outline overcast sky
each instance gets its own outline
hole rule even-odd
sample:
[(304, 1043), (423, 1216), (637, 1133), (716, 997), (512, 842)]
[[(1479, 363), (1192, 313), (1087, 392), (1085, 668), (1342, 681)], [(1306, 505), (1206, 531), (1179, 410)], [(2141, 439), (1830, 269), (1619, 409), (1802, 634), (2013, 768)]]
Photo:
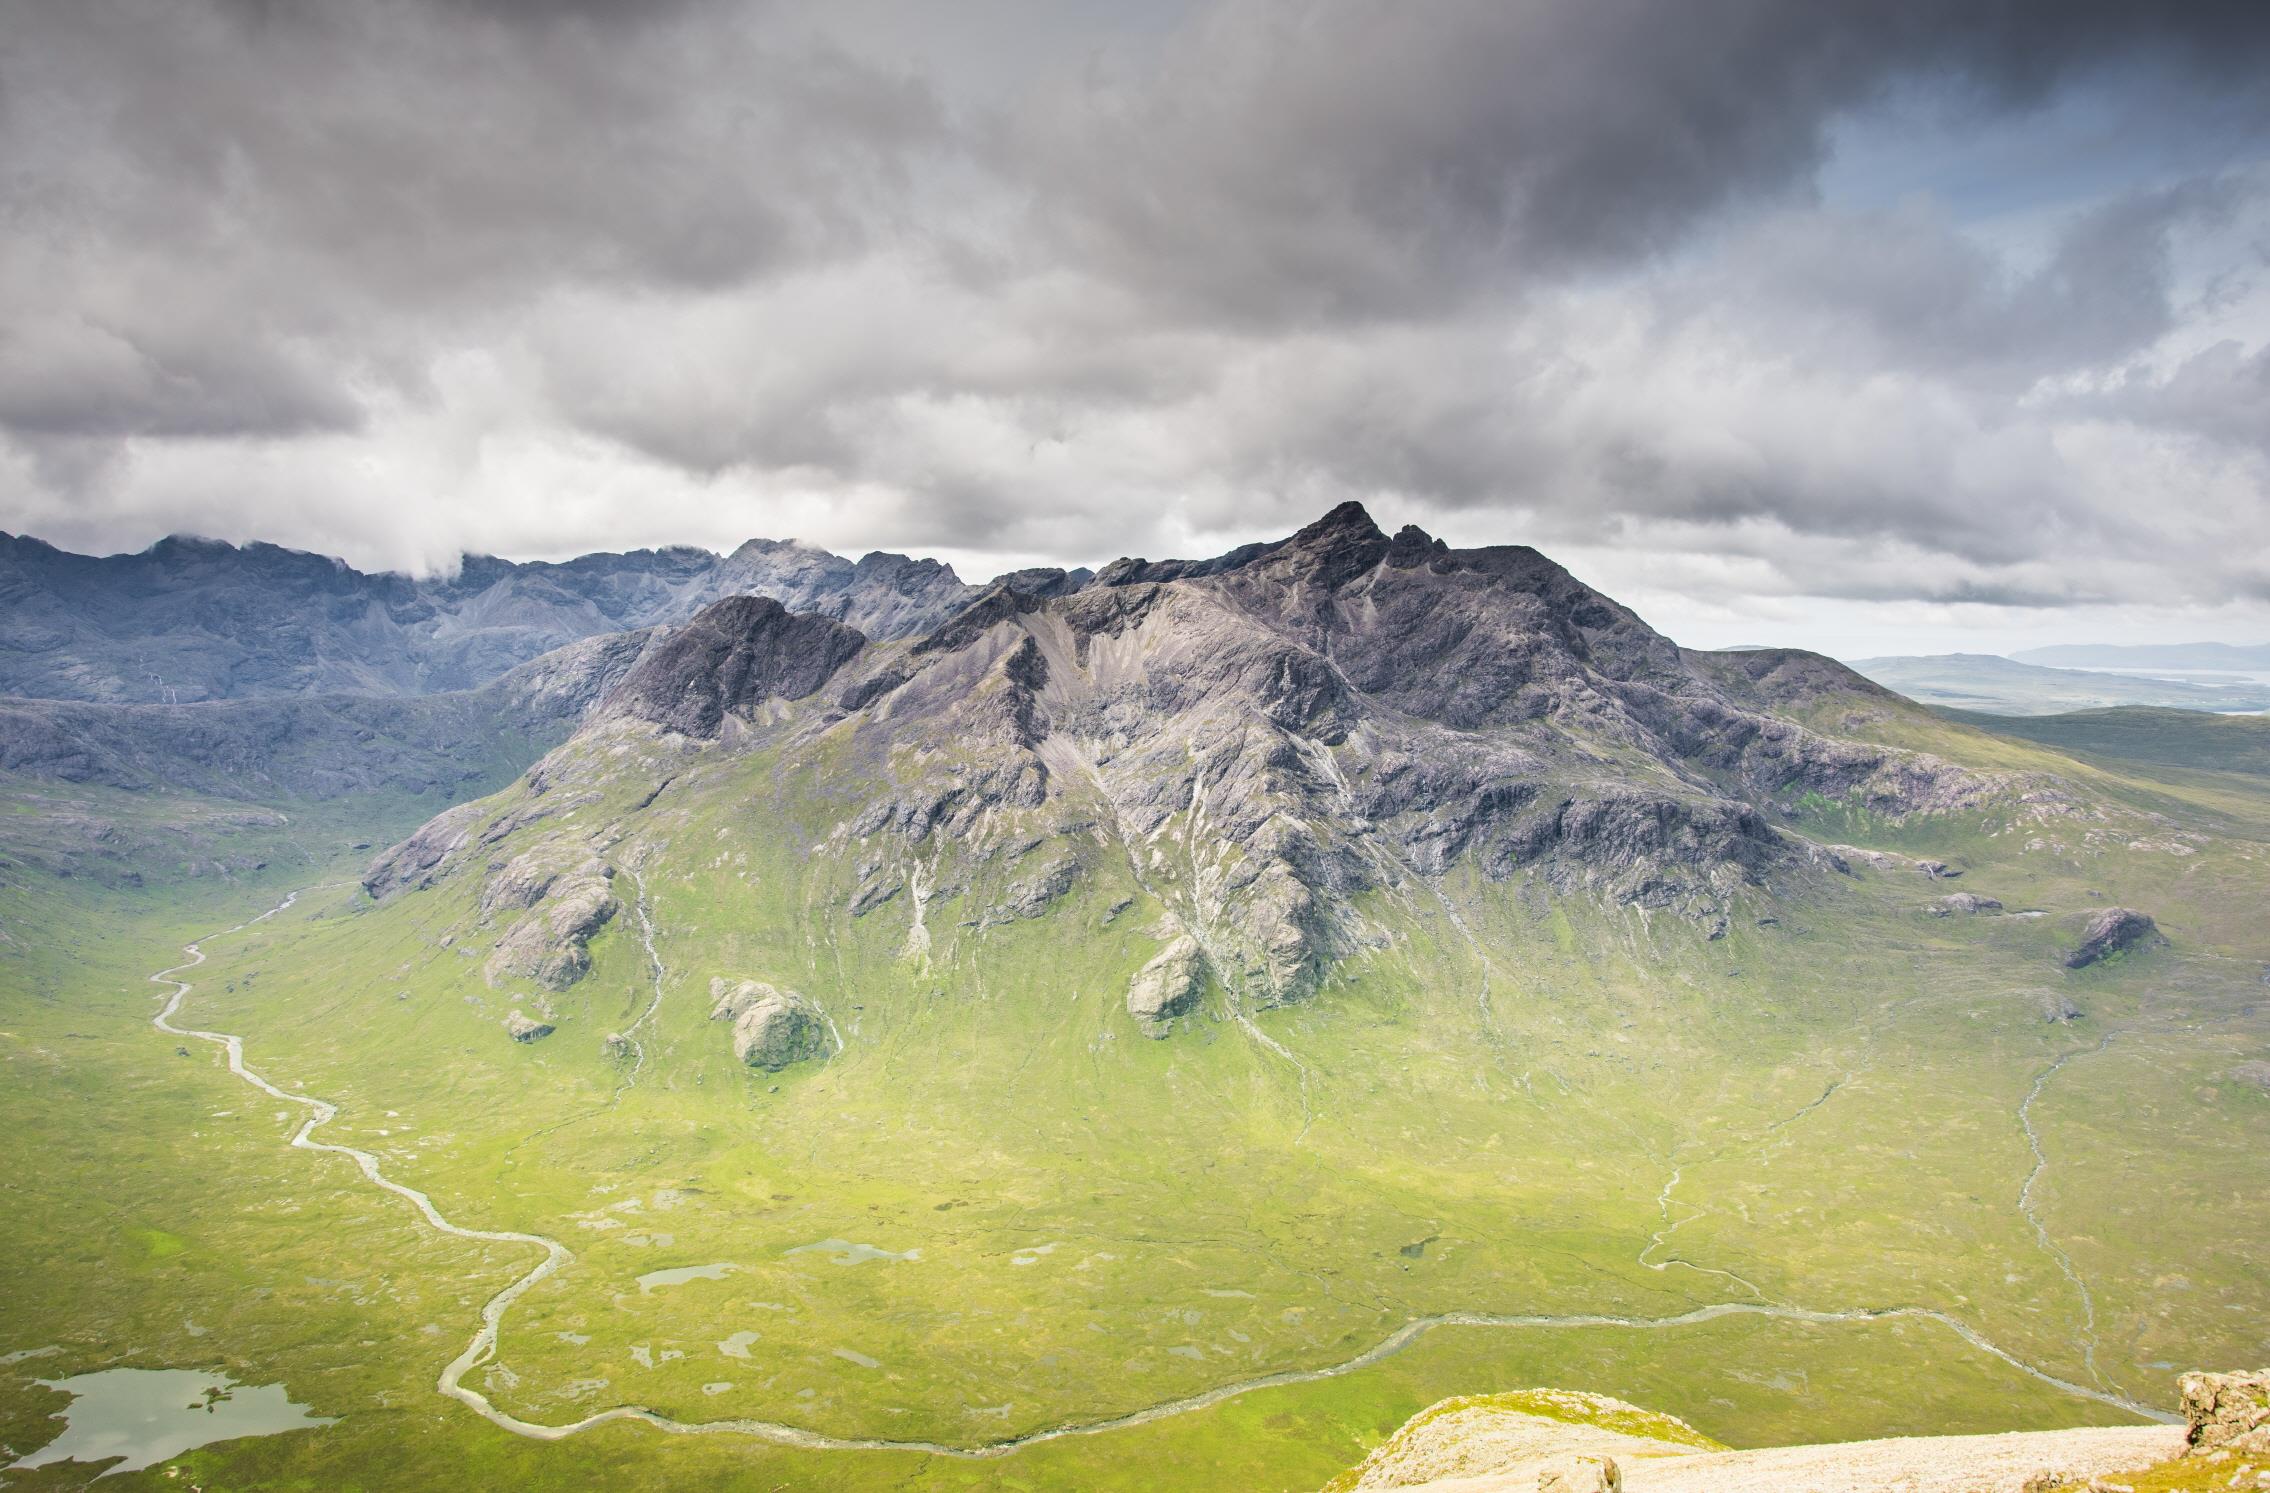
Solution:
[(522, 557), (764, 536), (943, 556), (973, 579), (1019, 565), (1204, 554), (1287, 531), (1348, 496), (1461, 544), (1534, 543), (1690, 644), (1793, 643), (1851, 655), (2094, 640), (2270, 637), (2270, 5), (2026, 0), (1323, 0), (1173, 4), (703, 0), (0, 0), (0, 528), (106, 553), (181, 531), (335, 552), (366, 568), (446, 569), (464, 549)]

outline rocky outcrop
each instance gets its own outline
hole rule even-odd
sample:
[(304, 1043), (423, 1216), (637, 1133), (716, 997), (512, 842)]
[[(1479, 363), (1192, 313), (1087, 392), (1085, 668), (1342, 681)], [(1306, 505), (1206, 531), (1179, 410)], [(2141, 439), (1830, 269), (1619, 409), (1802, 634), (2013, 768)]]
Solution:
[(1132, 977), (1126, 1002), (1129, 1013), (1150, 1037), (1164, 1038), (1171, 1029), (1172, 1020), (1195, 1009), (1204, 991), (1205, 960), (1197, 941), (1185, 934), (1176, 936)]
[(825, 1015), (804, 995), (750, 979), (733, 982), (713, 977), (711, 1019), (731, 1021), (731, 1044), (737, 1060), (748, 1066), (775, 1072), (797, 1062), (827, 1057), (832, 1043)]
[(2236, 1065), (2231, 1071), (2231, 1080), (2256, 1089), (2270, 1096), (2270, 1061), (2252, 1060)]
[(2001, 912), (2004, 905), (1997, 899), (1967, 892), (1960, 892), (1939, 898), (1928, 904), (1925, 909), (1933, 916), (1943, 918), (1951, 916)]
[(524, 851), (490, 873), (484, 884), (479, 905), (483, 920), (525, 912), (557, 890), (567, 891), (570, 881), (604, 890), (614, 872), (580, 845), (550, 842)]
[(2223, 1451), (2244, 1456), (2270, 1457), (2270, 1369), (2224, 1373), (2186, 1373), (2177, 1382), (2187, 1426), (2186, 1449), (2189, 1456), (2204, 1456)]
[(1539, 1493), (1621, 1493), (1623, 1481), (1618, 1463), (1611, 1457), (1600, 1455), (1571, 1455), (1557, 1458), (1539, 1470), (1536, 1486)]
[(1486, 1487), (1525, 1491), (1546, 1486), (1543, 1478), (1575, 1479), (1550, 1486), (1595, 1490), (1617, 1462), (1718, 1450), (1719, 1445), (1681, 1421), (1596, 1393), (1539, 1389), (1508, 1394), (1467, 1396), (1441, 1401), (1414, 1416), (1360, 1464), (1329, 1484), (1329, 1493), (1418, 1487), (1460, 1479), (1488, 1479)]
[[(541, 889), (526, 905), (529, 909), (499, 940), (484, 967), (484, 976), (493, 987), (515, 979), (530, 979), (551, 990), (564, 990), (582, 978), (590, 968), (589, 940), (620, 910), (609, 885), (610, 871), (594, 859), (571, 871), (541, 872)], [(527, 883), (514, 881), (516, 890)]]
[(474, 827), (486, 817), (487, 810), (477, 802), (454, 806), (431, 819), (407, 839), (379, 855), (366, 870), (360, 882), (367, 894), (382, 900), (399, 892), (428, 886), (447, 857), (463, 845)]
[(2069, 1024), (2083, 1019), (2087, 1013), (2068, 996), (2054, 992), (2045, 994), (2040, 998), (2039, 1007), (2043, 1020), (2053, 1024)]
[[(1416, 1415), (1359, 1465), (1328, 1484), (1326, 1493), (1395, 1488), (1442, 1493), (1513, 1493), (1574, 1488), (1593, 1493), (1624, 1486), (1653, 1493), (1800, 1493), (1800, 1489), (1909, 1493), (2087, 1493), (2108, 1488), (2223, 1486), (2231, 1475), (2218, 1465), (2203, 1484), (2183, 1461), (2139, 1473), (2182, 1452), (2184, 1432), (2173, 1426), (2088, 1427), (2060, 1431), (1912, 1437), (1732, 1450), (1711, 1442), (1680, 1422), (1595, 1395), (1534, 1391), (1444, 1401)], [(2229, 1463), (2232, 1455), (2219, 1449), (2206, 1454)]]
[(814, 694), (867, 643), (863, 634), (827, 619), (791, 613), (770, 598), (741, 595), (712, 605), (651, 649), (628, 674), (608, 702), (609, 713), (636, 718), (694, 738), (715, 738), (727, 716), (743, 715), (770, 699), (797, 700)]
[(2082, 931), (2082, 942), (2064, 958), (2065, 968), (2079, 970), (2136, 949), (2164, 945), (2166, 941), (2159, 933), (2153, 919), (2144, 913), (2122, 907), (2111, 907), (2100, 910), (2089, 917)]
[(528, 1017), (516, 1007), (505, 1019), (503, 1025), (510, 1038), (518, 1043), (530, 1044), (550, 1035), (556, 1030), (553, 1025)]
[(1011, 882), (999, 903), (989, 910), (982, 922), (989, 925), (1041, 916), (1072, 887), (1079, 873), (1079, 864), (1076, 859), (1066, 856), (1055, 859), (1034, 872)]

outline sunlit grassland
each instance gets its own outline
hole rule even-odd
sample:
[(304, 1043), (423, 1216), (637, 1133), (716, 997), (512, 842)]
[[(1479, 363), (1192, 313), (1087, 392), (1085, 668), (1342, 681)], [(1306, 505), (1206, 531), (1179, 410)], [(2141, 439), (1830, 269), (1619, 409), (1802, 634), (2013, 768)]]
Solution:
[[(1951, 820), (1896, 826), (1826, 810), (1808, 833), (1949, 860), (2018, 916), (1930, 919), (1921, 906), (1946, 888), (1905, 867), (1816, 875), (1745, 896), (1728, 936), (1522, 880), (1371, 893), (1362, 911), (1387, 936), (1307, 1005), (1250, 1014), (1307, 1074), (1232, 1021), (1224, 993), (1164, 1042), (1142, 1038), (1121, 1006), (1128, 976), (1154, 951), (1159, 906), (1104, 837), (1069, 841), (1086, 874), (1043, 918), (970, 928), (1015, 868), (986, 864), (925, 910), (929, 952), (910, 952), (908, 897), (852, 918), (858, 856), (817, 850), (846, 811), (820, 780), (758, 755), (681, 770), (648, 813), (626, 814), (662, 775), (629, 773), (573, 816), (603, 838), (624, 904), (538, 1044), (511, 1043), (500, 1021), (537, 992), (487, 986), (475, 882), (463, 878), (378, 908), (344, 884), (209, 948), (183, 1023), (243, 1033), (255, 1068), (342, 1106), (326, 1136), (370, 1149), (459, 1223), (548, 1233), (578, 1257), (513, 1308), (496, 1364), (470, 1381), (512, 1414), (554, 1423), (627, 1402), (693, 1421), (750, 1415), (835, 1434), (978, 1444), (1355, 1356), (1413, 1317), (1459, 1311), (1668, 1317), (1712, 1301), (1943, 1310), (2044, 1371), (2085, 1382), (2079, 1296), (2016, 1203), (2035, 1161), (2017, 1114), (2045, 1069), (2067, 1059), (2030, 1109), (2047, 1161), (2033, 1206), (2094, 1297), (2097, 1364), (2117, 1392), (2165, 1404), (2175, 1369), (2265, 1357), (2270, 1097), (2227, 1080), (2236, 1062), (2270, 1055), (2263, 802), (2234, 778), (2205, 783), (2123, 767), (2066, 768), (2131, 815), (2021, 829)], [(499, 1432), (431, 1391), (488, 1297), (536, 1256), (434, 1235), (340, 1160), (285, 1149), (295, 1117), (146, 1024), (178, 944), (352, 870), (429, 806), (375, 805), (346, 818), (212, 829), (265, 867), (189, 877), (163, 834), (132, 853), (142, 885), (42, 872), (0, 882), (3, 1122), (18, 1140), (0, 1232), (0, 1349), (61, 1348), (0, 1372), (0, 1441), (28, 1449), (60, 1398), (28, 1381), (112, 1363), (225, 1366), (246, 1382), (281, 1382), (339, 1425), (187, 1457), (207, 1487), (493, 1485), (1315, 1487), (1432, 1398), (1542, 1383), (1603, 1391), (1679, 1415), (1727, 1443), (2099, 1423), (2120, 1413), (2027, 1378), (1928, 1320), (1813, 1325), (1735, 1316), (1684, 1327), (1441, 1328), (1373, 1368), (981, 1462), (890, 1452), (813, 1453), (615, 1425), (547, 1446)], [(840, 1055), (771, 1075), (742, 1068), (708, 1014), (711, 976), (766, 978), (818, 999), (844, 1037)], [(2174, 946), (2075, 974), (2059, 967), (2077, 915), (2112, 901), (2154, 912)], [(632, 907), (642, 883), (666, 975), (636, 1086), (602, 1042), (646, 1007), (652, 978)], [(2044, 761), (2034, 747), (1962, 735), (1998, 765)], [(715, 1263), (729, 1273), (642, 1290), (640, 1274)], [(833, 1239), (904, 1257), (846, 1262), (802, 1247)], [(2049, 995), (2082, 1007), (2078, 1022), (2043, 1020)]]

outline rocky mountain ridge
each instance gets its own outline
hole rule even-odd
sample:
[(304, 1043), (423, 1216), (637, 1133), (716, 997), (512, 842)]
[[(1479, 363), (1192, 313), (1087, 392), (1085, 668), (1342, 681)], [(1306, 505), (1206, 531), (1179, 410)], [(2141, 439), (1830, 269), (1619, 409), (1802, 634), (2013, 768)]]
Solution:
[[(856, 561), (792, 541), (752, 540), (725, 556), (690, 547), (594, 554), (555, 564), (467, 555), (454, 575), (425, 578), (360, 572), (335, 559), (265, 544), (238, 545), (176, 536), (137, 554), (97, 557), (71, 554), (33, 538), (0, 535), (0, 695), (113, 703), (170, 703), (328, 693), (397, 696), (474, 689), (545, 653), (596, 635), (682, 622), (717, 600), (746, 593), (774, 597), (794, 610), (849, 622), (871, 638), (892, 639), (925, 633), (979, 593), (939, 562), (876, 551)], [(1036, 570), (1012, 578), (1028, 589), (1074, 584), (1085, 574)]]
[[(1055, 596), (996, 586), (922, 638), (888, 643), (759, 598), (723, 602), (647, 651), (576, 739), (532, 772), (528, 792), (560, 805), (596, 802), (624, 750), (664, 750), (687, 772), (722, 754), (770, 751), (786, 762), (859, 764), (828, 783), (843, 815), (818, 853), (855, 871), (842, 909), (852, 917), (911, 918), (910, 942), (927, 944), (924, 906), (968, 894), (974, 930), (1042, 915), (1108, 859), (1121, 862), (1148, 899), (1159, 951), (1129, 987), (1129, 1014), (1162, 1036), (1211, 987), (1252, 1008), (1305, 999), (1344, 961), (1390, 938), (1367, 908), (1378, 898), (1440, 897), (1445, 878), (1466, 875), (1667, 913), (1716, 938), (1737, 906), (1787, 882), (1844, 870), (1836, 853), (1783, 826), (1823, 803), (1888, 817), (1978, 809), (2014, 785), (1917, 752), (1821, 733), (1783, 712), (1831, 696), (1887, 712), (1910, 707), (1823, 658), (1795, 653), (1689, 654), (1530, 548), (1455, 550), (1411, 527), (1390, 538), (1350, 503), (1287, 539), (1202, 562), (1123, 560)], [(376, 863), (365, 883), (378, 894), (481, 867), (480, 848), (552, 811), (535, 798), (433, 826)], [(2031, 812), (2058, 812), (2056, 792), (2035, 792)]]
[(586, 713), (618, 684), (660, 634), (656, 628), (598, 635), (524, 663), (478, 689), (406, 697), (345, 694), (214, 700), (173, 706), (0, 698), (0, 770), (41, 779), (134, 791), (176, 790), (233, 800), (332, 799), (359, 793), (470, 794), (502, 768), (507, 777), (568, 737)]

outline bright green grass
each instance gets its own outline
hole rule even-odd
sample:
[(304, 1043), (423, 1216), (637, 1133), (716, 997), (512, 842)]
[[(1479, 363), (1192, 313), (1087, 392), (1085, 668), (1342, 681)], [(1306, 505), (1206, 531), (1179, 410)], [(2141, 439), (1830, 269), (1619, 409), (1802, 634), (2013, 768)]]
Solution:
[[(310, 896), (287, 916), (210, 942), (184, 1022), (240, 1032), (266, 1074), (342, 1105), (326, 1134), (384, 1157), (460, 1224), (538, 1230), (578, 1254), (507, 1319), (496, 1365), (469, 1380), (505, 1410), (561, 1422), (618, 1402), (688, 1419), (764, 1416), (832, 1433), (974, 1444), (1350, 1357), (1417, 1315), (1480, 1312), (1668, 1315), (1754, 1295), (1813, 1308), (1931, 1306), (2031, 1363), (2084, 1380), (2080, 1298), (2015, 1205), (2034, 1158), (2016, 1121), (2035, 1080), (2067, 1058), (2031, 1109), (2048, 1161), (2035, 1210), (2090, 1287), (2105, 1383), (2164, 1404), (2177, 1368), (2260, 1361), (2270, 1274), (2269, 1099), (2220, 1077), (2270, 1049), (2260, 921), (2269, 803), (2227, 786), (2088, 770), (2089, 789), (2172, 820), (1822, 826), (1823, 837), (1887, 843), (1968, 866), (1963, 885), (2052, 916), (1933, 920), (1918, 910), (1936, 888), (1911, 872), (1825, 877), (1755, 900), (1710, 944), (1690, 924), (1455, 876), (1442, 894), (1379, 894), (1365, 908), (1396, 937), (1310, 1003), (1254, 1019), (1308, 1070), (1207, 1016), (1163, 1043), (1137, 1035), (1119, 1007), (1127, 976), (1154, 949), (1152, 905), (1120, 857), (1088, 844), (1088, 874), (1049, 917), (971, 931), (1013, 866), (927, 908), (928, 958), (909, 954), (907, 897), (853, 920), (844, 912), (859, 855), (813, 855), (845, 807), (764, 756), (672, 765), (624, 775), (575, 821), (605, 826), (675, 766), (679, 779), (610, 856), (644, 867), (659, 951), (670, 971), (636, 1088), (602, 1047), (652, 988), (628, 908), (595, 943), (591, 976), (558, 999), (554, 1037), (522, 1047), (498, 1023), (535, 992), (488, 989), (469, 881), (373, 908), (348, 886)], [(215, 1448), (181, 1460), (205, 1486), (1318, 1487), (1410, 1415), (1446, 1395), (1546, 1384), (1613, 1393), (1734, 1444), (2117, 1421), (2118, 1413), (2026, 1377), (1916, 1318), (1813, 1325), (1738, 1316), (1655, 1332), (1628, 1327), (1442, 1328), (1371, 1368), (975, 1462), (886, 1452), (799, 1453), (740, 1437), (669, 1437), (640, 1426), (539, 1445), (491, 1428), (431, 1391), (482, 1302), (533, 1261), (533, 1251), (439, 1238), (338, 1159), (284, 1149), (296, 1117), (145, 1024), (181, 941), (269, 906), (291, 886), (352, 877), (350, 842), (398, 834), (425, 806), (367, 806), (367, 820), (204, 827), (241, 855), (226, 875), (155, 816), (107, 882), (91, 874), (0, 879), (0, 1119), (19, 1140), (0, 1219), (0, 1351), (57, 1345), (0, 1373), (0, 1440), (29, 1449), (61, 1398), (28, 1383), (109, 1364), (225, 1366), (236, 1378), (285, 1384), (335, 1427)], [(847, 1049), (829, 1062), (756, 1075), (706, 1018), (710, 976), (757, 977), (801, 988), (827, 1007)], [(2068, 918), (2111, 900), (2152, 910), (2171, 949), (2070, 976)], [(838, 1264), (801, 1246), (838, 1238), (917, 1258)], [(65, 840), (52, 801), (19, 817), (51, 859)], [(723, 1277), (641, 1291), (658, 1268), (728, 1263)], [(2071, 995), (2088, 1015), (2069, 1027), (2040, 1019), (2043, 994)]]

